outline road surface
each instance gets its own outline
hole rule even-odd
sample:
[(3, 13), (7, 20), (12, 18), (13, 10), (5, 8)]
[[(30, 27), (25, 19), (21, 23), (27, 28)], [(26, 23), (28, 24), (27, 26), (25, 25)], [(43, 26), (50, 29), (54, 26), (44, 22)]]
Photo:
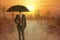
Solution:
[[(27, 26), (25, 30), (25, 40), (60, 40), (60, 33), (59, 29), (57, 29), (54, 27), (49, 27), (48, 24), (49, 26), (48, 22), (43, 20), (44, 21), (38, 20), (27, 20)], [(16, 26), (17, 25), (13, 22), (11, 22), (11, 23), (6, 26), (5, 24), (4, 28), (3, 26), (1, 30), (2, 30), (0, 36), (0, 40), (18, 40), (18, 34)]]

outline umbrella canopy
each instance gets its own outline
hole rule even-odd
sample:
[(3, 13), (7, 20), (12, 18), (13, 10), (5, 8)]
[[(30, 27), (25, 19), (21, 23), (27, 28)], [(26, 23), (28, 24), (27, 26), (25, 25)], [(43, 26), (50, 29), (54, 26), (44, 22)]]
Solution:
[(11, 7), (6, 11), (11, 12), (29, 12), (29, 10), (24, 6), (20, 5), (16, 5)]

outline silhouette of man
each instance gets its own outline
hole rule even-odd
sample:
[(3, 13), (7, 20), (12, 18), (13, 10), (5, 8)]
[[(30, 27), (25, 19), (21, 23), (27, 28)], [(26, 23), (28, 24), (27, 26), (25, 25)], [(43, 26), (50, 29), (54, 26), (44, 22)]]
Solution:
[[(25, 40), (24, 37), (24, 30), (26, 26), (26, 20), (25, 15), (20, 13), (21, 14), (16, 15), (15, 22), (17, 25), (18, 34), (19, 36), (19, 40)], [(21, 37), (22, 37), (22, 38), (21, 39)]]

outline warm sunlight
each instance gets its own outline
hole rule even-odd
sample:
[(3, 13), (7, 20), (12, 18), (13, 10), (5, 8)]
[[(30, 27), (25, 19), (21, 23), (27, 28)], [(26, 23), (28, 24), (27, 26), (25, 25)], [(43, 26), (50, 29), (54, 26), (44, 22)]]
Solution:
[(34, 9), (34, 7), (30, 5), (26, 7), (31, 11), (35, 10)]

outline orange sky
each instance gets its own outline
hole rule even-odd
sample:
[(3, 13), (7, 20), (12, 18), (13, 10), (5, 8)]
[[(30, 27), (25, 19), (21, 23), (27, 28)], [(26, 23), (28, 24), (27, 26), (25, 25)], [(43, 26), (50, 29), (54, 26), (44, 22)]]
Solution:
[[(38, 9), (39, 9), (41, 14), (45, 14), (48, 10), (53, 11), (55, 11), (60, 10), (60, 0), (0, 0), (0, 3), (1, 5), (6, 7), (7, 10), (10, 6), (14, 5), (18, 5), (16, 4), (21, 5), (23, 5), (27, 7), (30, 5), (34, 8), (34, 12), (35, 11)], [(32, 11), (33, 11), (33, 10), (32, 9)]]

